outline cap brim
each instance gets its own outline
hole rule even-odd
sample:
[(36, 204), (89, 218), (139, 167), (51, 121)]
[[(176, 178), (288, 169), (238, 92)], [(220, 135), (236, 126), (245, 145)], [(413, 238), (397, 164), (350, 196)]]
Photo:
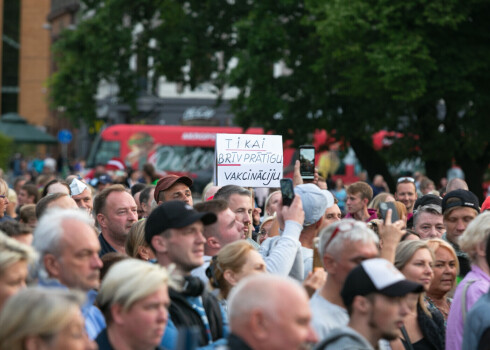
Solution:
[(202, 221), (205, 226), (215, 223), (217, 221), (217, 217), (214, 213), (208, 212), (197, 212), (189, 215), (184, 218), (182, 218), (174, 228), (182, 228), (192, 224), (198, 221)]
[(422, 285), (418, 283), (406, 280), (402, 280), (389, 286), (379, 291), (379, 293), (387, 296), (394, 297), (404, 296), (409, 293), (420, 293), (424, 291), (424, 289)]

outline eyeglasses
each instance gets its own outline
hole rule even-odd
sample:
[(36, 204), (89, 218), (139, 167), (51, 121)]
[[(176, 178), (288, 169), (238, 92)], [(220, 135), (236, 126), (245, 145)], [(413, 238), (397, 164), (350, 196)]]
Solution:
[(266, 230), (263, 229), (259, 231), (259, 235), (261, 236), (265, 236), (269, 234), (268, 233)]
[(329, 239), (326, 243), (324, 247), (324, 250), (327, 250), (326, 249), (330, 243), (336, 236), (339, 233), (344, 233), (349, 231), (356, 226), (357, 222), (341, 222), (335, 229)]
[(408, 182), (415, 183), (415, 179), (411, 177), (400, 177), (399, 179), (398, 177), (397, 183)]
[(8, 197), (5, 195), (0, 195), (0, 199), (4, 199)]

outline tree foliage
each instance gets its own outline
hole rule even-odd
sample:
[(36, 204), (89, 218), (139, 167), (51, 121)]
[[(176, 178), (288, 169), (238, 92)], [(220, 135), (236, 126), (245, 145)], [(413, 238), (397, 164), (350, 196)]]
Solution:
[[(205, 81), (214, 85), (218, 99), (224, 87), (233, 86), (239, 88), (239, 95), (232, 103), (237, 123), (245, 127), (257, 124), (294, 139), (297, 144), (308, 141), (314, 128), (334, 129), (337, 137), (350, 141), (364, 166), (372, 175), (376, 171), (389, 176), (384, 160), (400, 160), (410, 156), (421, 156), (432, 179), (442, 177), (454, 158), (463, 167), (475, 191), (490, 160), (490, 148), (487, 134), (489, 102), (490, 2), (483, 0), (415, 0), (411, 1), (389, 0), (230, 0), (226, 1), (200, 0), (181, 1), (177, 0), (84, 0), (85, 9), (76, 31), (65, 31), (55, 46), (58, 68), (50, 82), (53, 105), (65, 107), (68, 116), (89, 120), (94, 117), (94, 97), (100, 80), (118, 84), (120, 101), (134, 105), (138, 93), (145, 85), (154, 90), (160, 77), (194, 88)], [(380, 153), (373, 152), (370, 135), (381, 129), (395, 130), (404, 134), (390, 149)], [(279, 64), (286, 68), (286, 74), (273, 74)], [(137, 57), (136, 70), (130, 66), (131, 57)]]

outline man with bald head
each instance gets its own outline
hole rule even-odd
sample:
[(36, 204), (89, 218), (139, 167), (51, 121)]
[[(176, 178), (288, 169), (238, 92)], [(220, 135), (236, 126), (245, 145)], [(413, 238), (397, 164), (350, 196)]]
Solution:
[(311, 313), (308, 303), (308, 297), (304, 289), (296, 282), (290, 278), (271, 275), (258, 275), (243, 279), (232, 291), (228, 300), (229, 310), (229, 318), (231, 333), (228, 339), (228, 349), (276, 350), (289, 349), (302, 349), (307, 343), (314, 343), (318, 340), (311, 326)]
[(458, 178), (454, 178), (450, 180), (449, 181), (446, 187), (446, 193), (448, 193), (455, 190), (460, 189), (468, 191), (469, 189), (467, 184), (465, 181), (465, 180)]

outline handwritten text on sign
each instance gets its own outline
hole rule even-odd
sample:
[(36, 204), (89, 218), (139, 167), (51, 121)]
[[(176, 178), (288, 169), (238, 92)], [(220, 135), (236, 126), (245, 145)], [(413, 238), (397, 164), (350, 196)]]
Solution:
[(248, 187), (279, 187), (279, 181), (282, 177), (283, 171), (283, 159), (282, 136), (278, 135), (221, 134), (216, 134), (216, 154), (215, 183), (220, 186), (232, 184)]

